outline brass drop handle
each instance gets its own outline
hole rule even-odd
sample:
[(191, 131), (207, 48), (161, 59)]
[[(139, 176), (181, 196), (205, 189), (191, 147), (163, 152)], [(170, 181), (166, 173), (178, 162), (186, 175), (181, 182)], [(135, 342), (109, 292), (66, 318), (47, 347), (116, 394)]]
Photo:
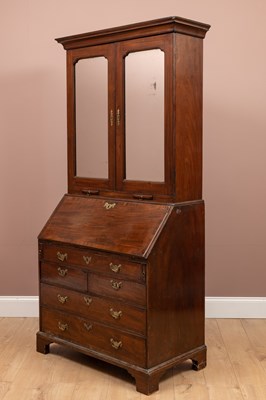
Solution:
[(111, 280), (110, 282), (113, 289), (115, 290), (119, 290), (122, 286), (122, 282), (118, 282), (118, 281)]
[(92, 324), (89, 324), (85, 322), (84, 325), (85, 329), (88, 331), (92, 330)]
[(112, 338), (110, 339), (111, 345), (112, 347), (117, 350), (122, 347), (122, 341), (116, 341)]
[(63, 269), (59, 267), (58, 266), (57, 272), (58, 270), (58, 275), (62, 277), (65, 277), (67, 275), (68, 271), (68, 269)]
[(58, 323), (58, 327), (61, 331), (65, 331), (68, 330), (68, 324), (65, 324), (59, 321)]
[(67, 260), (67, 255), (68, 257), (67, 253), (62, 253), (58, 251), (57, 253), (57, 257), (61, 262), (62, 260), (62, 262)]
[(150, 194), (133, 194), (133, 198), (141, 200), (151, 200), (153, 199), (153, 195), (152, 194), (148, 195)]
[(84, 299), (83, 297), (85, 304), (86, 302), (87, 307), (88, 306), (92, 303), (92, 298), (90, 297), (84, 296)]
[(87, 265), (91, 262), (92, 258), (92, 257), (87, 256), (83, 256), (83, 259), (84, 261)]
[(109, 265), (111, 270), (112, 271), (116, 273), (118, 273), (121, 269), (122, 265), (120, 264), (117, 265), (117, 264), (110, 263)]
[(57, 296), (58, 301), (62, 304), (65, 304), (67, 301), (68, 300), (68, 296), (61, 296), (59, 293)]
[(99, 190), (93, 189), (84, 189), (83, 188), (82, 193), (89, 196), (94, 195), (99, 195)]
[(116, 319), (116, 320), (121, 318), (122, 316), (122, 311), (120, 310), (121, 311), (116, 311), (111, 308), (109, 311), (110, 311), (110, 315), (115, 319)]

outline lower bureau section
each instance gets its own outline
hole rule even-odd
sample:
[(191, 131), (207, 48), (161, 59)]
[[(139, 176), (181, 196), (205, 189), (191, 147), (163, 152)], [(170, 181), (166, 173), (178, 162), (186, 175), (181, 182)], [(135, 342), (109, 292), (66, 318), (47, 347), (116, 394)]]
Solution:
[(42, 322), (41, 331), (58, 337), (96, 351), (100, 352), (141, 367), (145, 367), (146, 363), (146, 340), (137, 336), (131, 335), (93, 322), (87, 319), (70, 315), (65, 313), (48, 309), (43, 307), (41, 310)]
[[(204, 343), (204, 205), (202, 201), (180, 204), (169, 204), (165, 213), (164, 206), (156, 203), (124, 202), (117, 200), (114, 207), (105, 209), (105, 200), (101, 199), (66, 196), (67, 204), (61, 203), (40, 235), (39, 269), (40, 285), (40, 328), (37, 334), (37, 351), (44, 354), (49, 353), (51, 343), (57, 343), (80, 352), (126, 369), (136, 380), (136, 388), (140, 393), (150, 394), (158, 389), (160, 379), (167, 370), (190, 358), (192, 369), (199, 370), (206, 366), (206, 347)], [(159, 216), (158, 207), (162, 210)]]

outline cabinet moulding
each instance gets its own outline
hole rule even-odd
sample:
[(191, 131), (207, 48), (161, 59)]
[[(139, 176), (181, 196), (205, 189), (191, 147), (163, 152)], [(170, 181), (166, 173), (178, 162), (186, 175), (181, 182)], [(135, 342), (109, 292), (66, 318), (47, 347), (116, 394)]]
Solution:
[[(206, 318), (266, 318), (266, 297), (206, 297), (205, 302)], [(39, 296), (0, 296), (0, 317), (38, 317), (39, 313)]]

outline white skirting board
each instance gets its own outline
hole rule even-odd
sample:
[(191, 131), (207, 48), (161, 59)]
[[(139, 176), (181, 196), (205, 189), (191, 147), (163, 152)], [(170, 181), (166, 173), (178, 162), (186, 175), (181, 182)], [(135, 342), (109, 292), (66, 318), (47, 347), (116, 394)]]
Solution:
[(39, 296), (0, 296), (0, 317), (37, 317), (39, 314)]
[(266, 297), (206, 297), (205, 302), (205, 310), (206, 318), (266, 318)]
[[(266, 297), (206, 297), (205, 307), (206, 311), (206, 318), (266, 318)], [(38, 296), (0, 296), (0, 317), (38, 317), (39, 311), (39, 300)]]

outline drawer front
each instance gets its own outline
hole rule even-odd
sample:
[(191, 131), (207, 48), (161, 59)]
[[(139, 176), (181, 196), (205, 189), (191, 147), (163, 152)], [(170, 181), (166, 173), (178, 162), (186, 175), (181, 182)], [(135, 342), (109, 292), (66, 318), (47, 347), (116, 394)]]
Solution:
[(128, 306), (121, 302), (102, 298), (93, 295), (75, 292), (67, 289), (41, 284), (41, 305), (59, 309), (66, 312), (71, 312), (92, 320), (105, 323), (113, 326), (117, 328), (123, 328), (144, 335), (146, 334), (146, 311), (135, 307)]
[(44, 244), (42, 248), (41, 258), (47, 261), (55, 262), (64, 265), (76, 265), (84, 267), (91, 271), (107, 274), (111, 276), (116, 276), (141, 282), (145, 281), (145, 265), (127, 260), (126, 258), (111, 254), (101, 254), (88, 250), (82, 250), (71, 247), (50, 245)]
[(62, 266), (62, 265), (51, 264), (47, 263), (42, 263), (40, 269), (41, 281), (53, 284), (56, 284), (76, 289), (82, 291), (87, 291), (87, 274), (83, 270), (70, 267), (66, 265)]
[(42, 331), (72, 342), (93, 350), (109, 355), (121, 360), (143, 367), (145, 367), (145, 339), (143, 339), (133, 335), (127, 334), (118, 330), (106, 327), (84, 318), (72, 316), (65, 313), (42, 308), (41, 311), (41, 327)]
[(145, 285), (134, 282), (116, 278), (115, 279), (94, 274), (88, 274), (88, 290), (89, 292), (104, 296), (110, 296), (118, 300), (125, 301), (138, 305), (146, 307), (146, 289)]

